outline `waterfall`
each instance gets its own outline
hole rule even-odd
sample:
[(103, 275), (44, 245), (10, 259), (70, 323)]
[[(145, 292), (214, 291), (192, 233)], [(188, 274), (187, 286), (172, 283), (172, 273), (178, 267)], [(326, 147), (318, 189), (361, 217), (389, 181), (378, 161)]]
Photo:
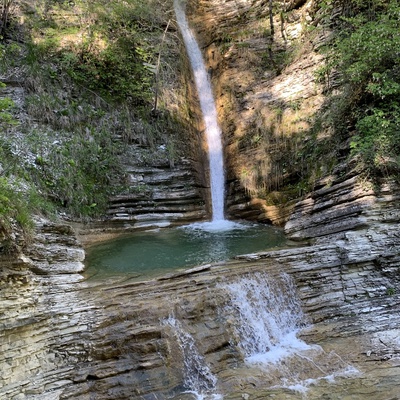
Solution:
[(177, 22), (181, 32), (192, 68), (205, 126), (206, 137), (208, 147), (210, 179), (212, 211), (212, 221), (220, 221), (224, 220), (224, 186), (225, 182), (223, 160), (223, 154), (221, 138), (221, 131), (218, 124), (217, 115), (211, 84), (203, 59), (202, 54), (193, 34), (188, 25), (184, 10), (181, 5), (181, 0), (174, 0), (174, 5)]
[(316, 345), (310, 345), (297, 337), (300, 330), (307, 326), (294, 285), (289, 275), (283, 274), (279, 277), (271, 279), (268, 275), (260, 273), (241, 278), (241, 280), (219, 286), (228, 293), (229, 300), (223, 312), (228, 316), (227, 320), (232, 332), (232, 343), (240, 349), (247, 367), (254, 368), (264, 371), (263, 382), (272, 388), (284, 388), (298, 392), (305, 393), (311, 385), (323, 380), (331, 382), (337, 377), (344, 377), (356, 375), (358, 371), (350, 365), (346, 363), (334, 352), (325, 353), (321, 347)]
[(218, 400), (223, 399), (221, 395), (215, 393), (217, 380), (210, 370), (205, 361), (203, 356), (199, 352), (191, 335), (183, 329), (182, 324), (172, 316), (162, 322), (165, 326), (169, 326), (172, 330), (177, 341), (183, 357), (184, 371), (184, 380), (183, 384), (187, 393), (191, 393), (195, 395), (198, 400), (203, 400), (207, 399), (212, 400)]
[(296, 334), (304, 325), (304, 316), (292, 282), (289, 276), (284, 274), (279, 278), (270, 279), (264, 274), (257, 274), (250, 277), (243, 278), (239, 281), (222, 286), (228, 291), (230, 299), (228, 312), (234, 315), (236, 322), (234, 328), (235, 334), (238, 339), (238, 345), (245, 357), (247, 363), (276, 363), (297, 350), (303, 350), (309, 348), (307, 344), (297, 338)]

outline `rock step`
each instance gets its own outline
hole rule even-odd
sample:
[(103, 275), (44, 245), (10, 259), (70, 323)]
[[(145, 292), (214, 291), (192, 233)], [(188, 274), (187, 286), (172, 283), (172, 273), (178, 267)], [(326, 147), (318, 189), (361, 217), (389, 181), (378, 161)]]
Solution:
[(110, 398), (126, 399), (167, 398), (182, 382), (183, 359), (173, 334), (161, 321), (173, 314), (191, 334), (199, 351), (216, 374), (234, 370), (241, 359), (232, 342), (222, 311), (227, 300), (225, 292), (219, 285), (245, 277), (266, 273), (272, 281), (284, 272), (293, 278), (305, 314), (314, 325), (304, 332), (303, 337), (311, 343), (338, 338), (359, 341), (359, 335), (369, 334), (378, 338), (373, 346), (362, 345), (363, 352), (372, 349), (370, 361), (392, 356), (396, 348), (383, 338), (384, 346), (377, 341), (386, 332), (396, 332), (400, 323), (400, 295), (391, 290), (399, 287), (398, 261), (400, 257), (397, 250), (400, 243), (395, 224), (388, 222), (377, 227), (334, 235), (324, 244), (240, 256), (235, 260), (174, 272), (154, 280), (139, 282), (121, 279), (98, 281), (73, 280), (73, 276), (32, 276), (26, 284), (17, 287), (6, 284), (0, 287), (3, 297), (10, 300), (0, 304), (0, 365), (4, 365), (4, 373), (0, 378), (0, 398), (19, 400), (22, 394), (46, 400), (56, 393), (63, 399)]
[(201, 189), (196, 184), (190, 164), (184, 159), (173, 168), (166, 166), (148, 166), (126, 165), (128, 177), (128, 193), (115, 196), (110, 199), (110, 205), (107, 211), (108, 221), (113, 224), (124, 223), (124, 229), (130, 229), (167, 226), (179, 224), (184, 224), (204, 219), (207, 215)]
[(25, 252), (30, 269), (38, 273), (48, 274), (53, 272), (58, 273), (72, 273), (81, 272), (85, 269), (83, 262), (86, 254), (75, 236), (73, 229), (68, 224), (62, 224), (52, 223), (47, 220), (37, 220), (36, 222), (36, 231), (35, 240), (30, 244)]
[(116, 196), (111, 199), (111, 204), (110, 208), (117, 206), (121, 204), (152, 204), (156, 203), (173, 204), (181, 204), (192, 203), (197, 200), (198, 202), (200, 198), (198, 190), (193, 189), (184, 191), (178, 190), (173, 190), (167, 191), (167, 189), (164, 191), (156, 191), (144, 193), (122, 195)]

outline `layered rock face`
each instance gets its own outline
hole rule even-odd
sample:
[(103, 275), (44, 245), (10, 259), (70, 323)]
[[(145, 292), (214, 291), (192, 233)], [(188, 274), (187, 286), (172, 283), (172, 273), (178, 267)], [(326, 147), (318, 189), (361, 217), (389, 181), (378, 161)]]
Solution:
[[(315, 190), (301, 201), (292, 205), (293, 212), (266, 205), (262, 199), (249, 200), (234, 188), (229, 207), (231, 214), (261, 220), (286, 221), (285, 230), (289, 238), (300, 241), (298, 247), (241, 256), (230, 262), (202, 266), (144, 282), (118, 278), (101, 281), (87, 280), (82, 273), (83, 252), (70, 227), (38, 222), (38, 238), (18, 260), (2, 260), (0, 281), (0, 399), (14, 400), (117, 399), (157, 400), (164, 399), (187, 400), (197, 398), (191, 391), (223, 394), (224, 399), (298, 399), (303, 395), (310, 399), (393, 399), (398, 397), (400, 355), (399, 234), (399, 188), (391, 182), (384, 183), (377, 192), (355, 176), (338, 174), (320, 181)], [(275, 364), (258, 367), (248, 365), (237, 328), (246, 323), (235, 311), (228, 285), (239, 284), (248, 279), (257, 281), (254, 292), (267, 288), (286, 295), (289, 310), (300, 311), (290, 303), (297, 302), (305, 317), (299, 318), (298, 335), (312, 348)], [(144, 168), (132, 163), (128, 168), (130, 179), (143, 181), (143, 191), (116, 198), (109, 215), (122, 230), (136, 225), (141, 228), (172, 224), (204, 215), (196, 185), (190, 177), (187, 166), (178, 164), (171, 170), (167, 164)], [(266, 2), (231, 1), (204, 1), (198, 4), (214, 19), (209, 19), (218, 30), (238, 19), (236, 10), (266, 13)], [(287, 91), (278, 85), (280, 81), (294, 79), (295, 73), (290, 78), (283, 74), (258, 83), (270, 86), (276, 100)], [(231, 149), (233, 158), (230, 171), (244, 159)], [(236, 76), (227, 68), (218, 70), (222, 79)], [(261, 106), (272, 97), (257, 94)], [(198, 375), (201, 379), (199, 386), (188, 378)], [(249, 58), (252, 54), (242, 45), (241, 51)], [(268, 308), (255, 301), (252, 308)], [(251, 91), (243, 88), (244, 96), (252, 96)], [(288, 116), (296, 110), (284, 108)], [(249, 341), (257, 342), (256, 336), (248, 336)], [(294, 7), (305, 2), (288, 2)], [(309, 389), (306, 393), (297, 391), (302, 387)]]
[[(188, 374), (200, 369), (203, 386), (211, 393), (222, 393), (226, 399), (261, 398), (298, 398), (299, 393), (283, 385), (283, 381), (306, 385), (307, 378), (315, 382), (307, 389), (309, 399), (338, 398), (345, 393), (353, 399), (376, 398), (395, 398), (398, 389), (400, 305), (399, 286), (399, 190), (389, 182), (378, 195), (351, 179), (335, 182), (296, 205), (293, 217), (286, 225), (287, 234), (296, 239), (307, 238), (315, 244), (237, 257), (234, 261), (199, 267), (144, 282), (118, 278), (101, 281), (85, 280), (80, 274), (44, 273), (45, 266), (33, 273), (17, 274), (17, 266), (1, 282), (1, 381), (0, 398), (41, 400), (76, 399), (194, 399), (193, 395), (184, 391), (201, 391), (202, 386), (191, 385)], [(272, 297), (285, 292), (288, 310), (301, 312), (290, 305), (297, 301), (304, 315), (300, 320), (298, 335), (311, 347), (303, 355), (285, 358), (283, 363), (261, 367), (248, 366), (237, 328), (247, 323), (236, 312), (229, 289), (229, 284), (238, 285), (249, 279), (258, 281), (250, 295), (269, 287)], [(255, 301), (254, 308), (263, 308)]]
[[(310, 127), (314, 116), (321, 108), (325, 100), (323, 85), (318, 82), (317, 73), (324, 58), (318, 51), (330, 34), (329, 28), (323, 25), (322, 11), (316, 1), (274, 2), (273, 16), (271, 25), (269, 1), (234, 1), (200, 0), (189, 3), (188, 11), (203, 48), (207, 65), (212, 73), (212, 80), (224, 138), (227, 175), (227, 213), (233, 217), (283, 224), (291, 213), (292, 200), (302, 195), (304, 182), (299, 182), (300, 169), (310, 168), (301, 156), (305, 139), (304, 135)], [(326, 165), (322, 161), (320, 173), (325, 174), (330, 158), (336, 156), (327, 152), (324, 157)], [(332, 133), (325, 130), (317, 140), (329, 137)]]
[(86, 227), (85, 233), (108, 232), (121, 233), (136, 230), (169, 227), (186, 224), (203, 219), (207, 217), (207, 210), (204, 198), (203, 188), (199, 187), (195, 178), (196, 174), (190, 162), (184, 159), (180, 159), (171, 166), (169, 162), (161, 157), (145, 164), (139, 160), (134, 150), (131, 154), (132, 158), (126, 160), (125, 170), (127, 175), (128, 185), (127, 193), (112, 197), (106, 220), (96, 224), (92, 224)]

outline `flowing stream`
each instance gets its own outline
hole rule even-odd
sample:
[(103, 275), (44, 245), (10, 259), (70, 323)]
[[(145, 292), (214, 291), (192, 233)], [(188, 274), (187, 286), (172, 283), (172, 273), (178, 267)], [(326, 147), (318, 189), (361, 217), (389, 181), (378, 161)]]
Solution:
[(295, 287), (291, 279), (287, 274), (283, 274), (279, 277), (271, 279), (268, 275), (261, 273), (250, 275), (234, 282), (219, 286), (227, 291), (229, 300), (224, 312), (229, 316), (228, 320), (232, 330), (232, 341), (241, 351), (246, 367), (259, 370), (252, 375), (262, 377), (263, 382), (268, 382), (271, 388), (285, 388), (302, 394), (306, 393), (309, 387), (322, 380), (332, 382), (338, 377), (355, 375), (359, 372), (350, 365), (346, 363), (334, 352), (326, 353), (319, 345), (309, 345), (299, 337), (302, 329), (306, 328), (308, 324), (302, 311)]
[(201, 51), (189, 26), (180, 0), (174, 0), (174, 5), (176, 17), (185, 45), (192, 69), (200, 102), (201, 109), (204, 121), (208, 148), (212, 211), (212, 221), (224, 221), (224, 186), (225, 182), (221, 134), (221, 130), (218, 123), (218, 119), (211, 84), (203, 59)]
[(217, 400), (222, 399), (222, 396), (216, 393), (217, 378), (213, 375), (204, 358), (199, 352), (197, 348), (193, 337), (183, 328), (181, 323), (175, 318), (171, 316), (162, 323), (171, 328), (176, 339), (179, 347), (182, 353), (184, 381), (183, 384), (186, 393), (191, 393), (195, 396), (197, 400)]

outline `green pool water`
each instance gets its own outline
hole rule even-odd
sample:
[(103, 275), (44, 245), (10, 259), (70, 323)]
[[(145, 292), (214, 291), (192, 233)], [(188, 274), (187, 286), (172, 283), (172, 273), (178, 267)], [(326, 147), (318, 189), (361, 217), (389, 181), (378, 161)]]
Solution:
[(156, 276), (173, 270), (226, 260), (232, 258), (237, 255), (272, 249), (283, 246), (287, 241), (282, 231), (277, 228), (265, 225), (224, 222), (223, 224), (205, 223), (195, 224), (183, 227), (136, 233), (126, 237), (116, 239), (93, 246), (87, 251), (86, 262), (86, 273), (90, 278), (118, 275), (136, 275), (144, 278)]

